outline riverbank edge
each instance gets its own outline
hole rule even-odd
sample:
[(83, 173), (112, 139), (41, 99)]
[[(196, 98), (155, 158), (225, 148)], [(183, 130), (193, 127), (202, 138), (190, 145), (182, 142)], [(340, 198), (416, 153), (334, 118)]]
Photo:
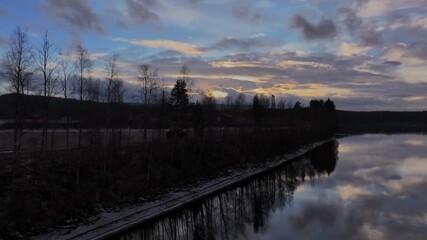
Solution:
[(292, 153), (275, 157), (273, 161), (269, 161), (263, 167), (249, 167), (241, 171), (233, 172), (229, 175), (202, 182), (199, 186), (176, 192), (170, 192), (160, 200), (149, 202), (139, 206), (134, 206), (115, 212), (103, 212), (98, 215), (98, 219), (92, 224), (80, 226), (70, 232), (65, 233), (58, 230), (49, 234), (45, 234), (32, 238), (36, 240), (47, 239), (69, 240), (80, 239), (106, 239), (114, 236), (121, 232), (131, 229), (143, 223), (160, 217), (199, 200), (210, 196), (247, 180), (275, 169), (290, 161), (302, 156), (308, 152), (322, 145), (331, 141), (336, 140), (336, 137), (331, 137), (326, 139), (318, 141), (302, 146)]

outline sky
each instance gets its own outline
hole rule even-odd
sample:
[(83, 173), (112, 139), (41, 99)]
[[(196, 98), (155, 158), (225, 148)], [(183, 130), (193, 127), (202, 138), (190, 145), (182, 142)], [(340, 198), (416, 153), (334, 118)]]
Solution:
[(26, 28), (31, 40), (35, 45), (40, 44), (43, 32), (47, 29), (51, 39), (62, 52), (75, 51), (77, 43), (84, 43), (95, 63), (92, 76), (101, 79), (105, 76), (105, 64), (108, 57), (115, 53), (119, 53), (122, 78), (131, 85), (136, 83), (138, 64), (149, 64), (158, 69), (161, 77), (171, 87), (184, 63), (189, 66), (193, 87), (196, 91), (211, 94), (221, 102), (227, 95), (234, 99), (240, 92), (250, 96), (256, 94), (273, 95), (290, 103), (300, 101), (306, 104), (313, 98), (332, 98), (339, 109), (352, 110), (427, 110), (427, 0), (170, 0), (1, 0), (0, 5), (0, 55), (7, 50), (10, 36), (17, 25)]

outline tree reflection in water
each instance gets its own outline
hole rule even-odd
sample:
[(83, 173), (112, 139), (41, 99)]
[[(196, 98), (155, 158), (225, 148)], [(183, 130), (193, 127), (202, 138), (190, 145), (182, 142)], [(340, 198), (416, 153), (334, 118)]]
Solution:
[(134, 229), (130, 230), (114, 238), (123, 240), (150, 239), (169, 239), (173, 240), (184, 239), (236, 239), (245, 233), (245, 228), (252, 225), (254, 232), (265, 232), (267, 228), (267, 223), (271, 213), (278, 208), (282, 209), (292, 202), (293, 195), (298, 186), (308, 180), (312, 182), (323, 176), (329, 176), (335, 169), (338, 158), (338, 141), (332, 141), (315, 149), (304, 156), (288, 163), (279, 169), (253, 179), (234, 188), (195, 203), (183, 209), (167, 215), (161, 219), (146, 223)]

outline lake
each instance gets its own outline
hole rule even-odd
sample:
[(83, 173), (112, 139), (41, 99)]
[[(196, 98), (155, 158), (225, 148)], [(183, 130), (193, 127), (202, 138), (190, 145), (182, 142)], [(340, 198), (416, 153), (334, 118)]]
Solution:
[(427, 239), (427, 135), (372, 135), (368, 134), (343, 138), (330, 142), (275, 170), (255, 178), (184, 208), (120, 234), (114, 239), (302, 239)]

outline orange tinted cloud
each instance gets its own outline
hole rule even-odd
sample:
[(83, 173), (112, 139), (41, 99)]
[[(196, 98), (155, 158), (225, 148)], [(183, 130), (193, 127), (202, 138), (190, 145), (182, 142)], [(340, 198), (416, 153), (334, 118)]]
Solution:
[(168, 40), (129, 40), (121, 38), (116, 38), (112, 40), (118, 41), (122, 41), (131, 43), (136, 45), (140, 45), (152, 48), (162, 48), (174, 50), (188, 55), (199, 55), (204, 53), (203, 51), (194, 46), (190, 45), (191, 44), (176, 41)]

